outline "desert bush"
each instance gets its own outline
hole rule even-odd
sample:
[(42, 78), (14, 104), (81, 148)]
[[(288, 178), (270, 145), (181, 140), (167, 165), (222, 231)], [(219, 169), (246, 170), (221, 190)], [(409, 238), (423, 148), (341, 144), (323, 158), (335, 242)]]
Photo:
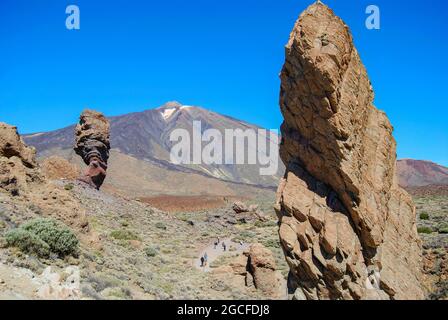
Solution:
[(418, 227), (417, 231), (419, 232), (417, 233), (424, 234), (430, 234), (434, 231), (429, 227)]
[(110, 233), (110, 235), (111, 237), (118, 240), (139, 240), (139, 238), (136, 234), (131, 231), (127, 230), (115, 230)]
[(280, 246), (280, 241), (277, 239), (267, 239), (269, 240), (265, 240), (262, 244), (266, 247), (275, 248), (279, 248)]
[(155, 227), (162, 230), (166, 230), (167, 228), (165, 224), (161, 222), (157, 222), (155, 225)]
[(153, 247), (147, 246), (149, 247), (146, 247), (144, 251), (145, 251), (145, 254), (149, 257), (155, 257), (158, 253), (157, 249), (156, 249)]
[(271, 220), (267, 221), (263, 221), (257, 220), (254, 225), (259, 228), (275, 227), (277, 226), (277, 222)]
[(6, 235), (6, 241), (8, 246), (20, 248), (19, 249), (23, 252), (36, 255), (39, 257), (45, 258), (49, 256), (50, 252), (50, 248), (49, 245), (34, 234), (28, 231), (27, 231), (20, 228), (9, 231)]
[(419, 217), (420, 217), (421, 220), (429, 220), (429, 214), (427, 213), (421, 213)]
[(441, 234), (448, 234), (448, 227), (445, 227), (438, 230), (440, 231), (437, 231)]
[(39, 218), (26, 223), (20, 227), (22, 229), (35, 235), (43, 241), (48, 244), (51, 252), (63, 257), (64, 256), (77, 254), (79, 249), (79, 242), (75, 234), (68, 227), (53, 219), (47, 219)]
[(65, 191), (66, 190), (69, 191), (73, 189), (74, 187), (75, 186), (71, 183), (67, 184), (64, 186)]
[(40, 218), (29, 221), (18, 228), (9, 231), (6, 235), (6, 239), (8, 246), (18, 247), (23, 252), (37, 255), (39, 257), (48, 257), (52, 253), (56, 254), (60, 257), (77, 254), (79, 249), (79, 242), (76, 236), (70, 229), (53, 219), (44, 219)]

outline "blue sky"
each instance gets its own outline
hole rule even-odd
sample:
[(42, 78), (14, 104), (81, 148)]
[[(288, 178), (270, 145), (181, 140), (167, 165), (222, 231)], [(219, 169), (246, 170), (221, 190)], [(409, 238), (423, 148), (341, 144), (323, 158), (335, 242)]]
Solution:
[[(189, 105), (197, 105), (269, 128), (278, 128), (282, 120), (278, 105), (279, 75), (284, 59), (284, 47), (297, 16), (313, 1), (297, 0), (168, 0), (162, 1), (114, 0), (0, 0), (0, 121), (17, 125), (22, 133), (52, 130), (74, 123), (82, 109), (89, 107), (114, 115), (156, 107), (168, 101), (176, 100)], [(448, 4), (444, 1), (391, 0), (326, 0), (328, 4), (345, 20), (353, 32), (356, 45), (367, 68), (376, 93), (375, 106), (387, 112), (395, 128), (399, 157), (431, 160), (448, 166), (448, 114), (446, 92), (448, 70), (446, 25)], [(77, 4), (81, 11), (81, 31), (70, 31), (65, 28), (65, 7), (70, 4)], [(370, 4), (378, 5), (381, 10), (381, 31), (370, 31), (365, 28), (365, 8)]]

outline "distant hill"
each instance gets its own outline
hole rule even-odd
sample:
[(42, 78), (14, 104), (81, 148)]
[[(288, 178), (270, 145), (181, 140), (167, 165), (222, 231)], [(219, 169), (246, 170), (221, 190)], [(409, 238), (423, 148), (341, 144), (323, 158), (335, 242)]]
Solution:
[[(202, 121), (202, 131), (209, 129), (217, 129), (224, 135), (224, 129), (260, 129), (257, 126), (198, 107), (186, 106), (176, 102), (170, 102), (158, 108), (136, 113), (127, 114), (110, 118), (111, 126), (111, 145), (113, 150), (110, 162), (110, 174), (107, 179), (116, 188), (128, 188), (132, 186), (132, 194), (139, 191), (139, 197), (151, 193), (188, 193), (189, 188), (195, 193), (218, 193), (222, 194), (222, 190), (230, 190), (237, 194), (241, 188), (254, 187), (275, 190), (279, 180), (284, 171), (284, 167), (280, 159), (277, 174), (270, 176), (260, 176), (259, 171), (260, 165), (208, 165), (204, 164), (196, 165), (175, 165), (170, 162), (170, 151), (173, 144), (169, 138), (173, 129), (182, 128), (191, 132), (193, 121)], [(23, 136), (26, 143), (37, 148), (39, 158), (44, 158), (54, 155), (62, 156), (77, 164), (82, 165), (80, 160), (72, 150), (74, 142), (74, 125), (58, 130)], [(227, 183), (224, 187), (222, 182)]]
[(397, 167), (399, 181), (400, 185), (404, 187), (420, 187), (432, 185), (448, 185), (448, 168), (429, 161), (425, 161), (408, 159), (398, 160)]

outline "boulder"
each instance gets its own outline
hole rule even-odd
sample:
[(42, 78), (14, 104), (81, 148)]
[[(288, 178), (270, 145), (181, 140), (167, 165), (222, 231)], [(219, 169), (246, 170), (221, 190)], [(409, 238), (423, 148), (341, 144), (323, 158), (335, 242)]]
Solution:
[(233, 209), (235, 213), (239, 214), (242, 213), (246, 213), (250, 211), (248, 206), (245, 203), (238, 201), (233, 204), (232, 209)]
[(366, 71), (354, 46), (349, 28), (324, 4), (317, 2), (304, 11), (295, 25), (286, 48), (286, 59), (281, 75), (280, 107), (285, 120), (281, 128), (282, 141), (280, 148), (280, 155), (287, 169), (278, 189), (276, 209), (280, 224), (280, 238), (290, 269), (289, 291), (294, 299), (420, 299), (424, 298), (421, 282), (421, 252), (420, 241), (416, 230), (414, 206), (411, 197), (398, 186), (396, 176), (396, 143), (392, 135), (392, 127), (386, 115), (373, 106), (374, 93)]

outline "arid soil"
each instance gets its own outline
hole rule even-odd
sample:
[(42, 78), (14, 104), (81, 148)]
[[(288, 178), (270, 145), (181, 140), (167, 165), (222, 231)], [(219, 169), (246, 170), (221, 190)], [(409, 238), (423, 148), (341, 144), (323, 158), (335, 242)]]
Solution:
[(139, 198), (138, 200), (160, 210), (172, 213), (179, 212), (191, 212), (221, 208), (226, 206), (233, 201), (242, 200), (247, 200), (247, 198), (228, 196), (215, 196), (211, 195), (195, 196), (187, 196), (165, 195)]

